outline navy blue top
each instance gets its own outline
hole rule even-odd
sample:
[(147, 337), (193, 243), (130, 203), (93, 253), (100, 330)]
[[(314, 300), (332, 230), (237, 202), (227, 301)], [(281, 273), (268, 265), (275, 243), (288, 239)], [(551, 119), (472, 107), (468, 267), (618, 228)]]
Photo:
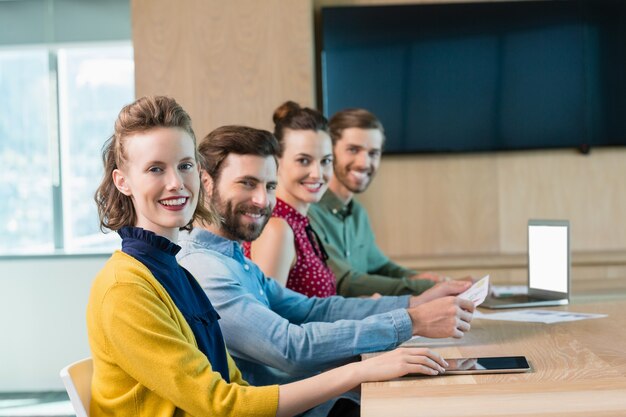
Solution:
[(135, 227), (124, 227), (118, 231), (122, 239), (122, 251), (136, 259), (146, 266), (165, 289), (183, 315), (193, 332), (199, 348), (207, 357), (214, 371), (219, 372), (224, 380), (230, 383), (225, 343), (218, 321), (220, 317), (197, 281), (189, 272), (179, 265), (175, 257), (181, 248), (166, 238), (144, 229)]

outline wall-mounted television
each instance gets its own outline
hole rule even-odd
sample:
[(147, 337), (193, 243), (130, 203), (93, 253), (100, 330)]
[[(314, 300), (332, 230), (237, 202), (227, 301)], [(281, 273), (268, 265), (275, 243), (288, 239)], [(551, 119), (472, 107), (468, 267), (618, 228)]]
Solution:
[(321, 54), (322, 108), (327, 117), (342, 109), (352, 107), (367, 108), (379, 116), (386, 129), (386, 151), (393, 153), (422, 152), (457, 152), (571, 147), (584, 150), (592, 146), (626, 146), (626, 0), (556, 0), (552, 1), (528, 1), (370, 6), (324, 7), (321, 13)]

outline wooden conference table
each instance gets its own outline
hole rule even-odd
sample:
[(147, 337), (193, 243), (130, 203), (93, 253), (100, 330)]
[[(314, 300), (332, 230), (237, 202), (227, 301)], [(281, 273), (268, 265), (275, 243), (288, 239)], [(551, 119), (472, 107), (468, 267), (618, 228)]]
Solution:
[[(438, 351), (445, 357), (500, 356), (525, 355), (534, 369), (528, 374), (456, 375), (437, 377), (406, 378), (386, 382), (362, 384), (362, 416), (425, 417), (480, 417), (578, 416), (626, 416), (626, 295), (613, 295), (599, 301), (598, 297), (573, 299), (571, 305), (549, 309), (579, 312), (609, 314), (606, 318), (551, 324), (529, 323), (483, 320), (474, 320), (470, 332), (461, 339), (422, 339), (422, 344)], [(484, 313), (495, 312), (482, 309)]]

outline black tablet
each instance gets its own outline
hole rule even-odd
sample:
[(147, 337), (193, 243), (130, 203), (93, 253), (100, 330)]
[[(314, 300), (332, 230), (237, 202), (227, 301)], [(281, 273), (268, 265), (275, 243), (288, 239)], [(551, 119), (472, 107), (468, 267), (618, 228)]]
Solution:
[(491, 357), (469, 358), (457, 358), (445, 359), (449, 365), (446, 370), (442, 375), (492, 373), (514, 373), (530, 371), (530, 366), (527, 360), (524, 356), (510, 356), (506, 357)]

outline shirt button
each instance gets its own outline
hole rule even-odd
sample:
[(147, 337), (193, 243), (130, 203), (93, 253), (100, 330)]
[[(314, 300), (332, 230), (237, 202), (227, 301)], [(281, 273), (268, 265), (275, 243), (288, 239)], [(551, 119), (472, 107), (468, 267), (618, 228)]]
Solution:
[(264, 292), (261, 288), (259, 291), (260, 295), (263, 295), (264, 293)]
[(337, 214), (338, 210), (336, 209), (332, 209), (332, 213), (335, 214)]
[(350, 251), (346, 251), (346, 257), (349, 257), (350, 255)]
[(247, 264), (245, 264), (244, 267), (245, 270), (248, 271), (250, 270), (250, 266)]

